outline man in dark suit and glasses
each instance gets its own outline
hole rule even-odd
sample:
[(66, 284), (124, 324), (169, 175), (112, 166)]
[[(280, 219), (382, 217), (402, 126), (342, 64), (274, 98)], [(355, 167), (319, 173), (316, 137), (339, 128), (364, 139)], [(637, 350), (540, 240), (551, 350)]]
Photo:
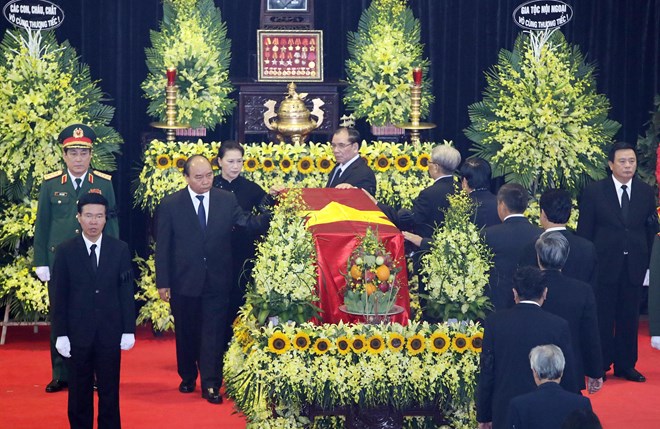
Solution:
[(119, 407), (120, 350), (130, 350), (135, 342), (135, 308), (133, 295), (134, 291), (130, 252), (126, 243), (102, 233), (106, 222), (108, 201), (98, 193), (88, 193), (79, 198), (77, 219), (81, 226), (82, 234), (59, 245), (56, 251), (52, 279), (52, 328), (55, 334), (57, 351), (66, 358), (69, 372), (68, 416), (71, 428), (92, 429), (94, 412), (94, 375), (96, 375), (98, 390), (98, 429), (116, 429), (121, 427)]
[(597, 285), (595, 291), (603, 352), (604, 370), (609, 370), (610, 365), (614, 363), (614, 375), (635, 382), (645, 382), (645, 377), (635, 369), (638, 356), (638, 330), (639, 308), (644, 277), (649, 265), (649, 257), (654, 235), (658, 226), (654, 191), (651, 187), (635, 177), (637, 158), (634, 148), (630, 144), (620, 142), (613, 145), (608, 155), (608, 164), (612, 173), (611, 177), (593, 183), (584, 189), (579, 205), (580, 210), (577, 233), (595, 244), (598, 262)]
[(529, 355), (529, 359), (535, 383), (538, 387), (532, 392), (513, 398), (509, 405), (507, 428), (516, 429), (558, 429), (569, 415), (576, 410), (592, 410), (590, 399), (578, 394), (565, 391), (559, 384), (565, 368), (565, 359), (561, 349), (553, 344), (533, 347)]
[(362, 188), (372, 195), (376, 194), (377, 187), (375, 175), (371, 169), (359, 155), (359, 150), (361, 142), (359, 131), (351, 128), (339, 127), (333, 135), (331, 145), (332, 149), (337, 165), (330, 173), (326, 187), (331, 188), (345, 189), (350, 188)]
[(230, 192), (213, 188), (213, 171), (209, 160), (200, 155), (194, 155), (187, 160), (183, 173), (189, 186), (164, 198), (160, 204), (157, 214), (157, 233), (155, 259), (157, 288), (161, 299), (170, 302), (175, 323), (177, 370), (182, 380), (178, 390), (183, 393), (191, 393), (195, 390), (196, 378), (200, 375), (203, 398), (214, 404), (220, 404), (222, 399), (218, 392), (222, 382), (222, 362), (226, 341), (226, 328), (230, 292), (232, 285), (232, 259), (231, 236), (234, 225), (242, 226), (253, 232), (263, 232), (267, 229), (268, 215), (252, 216), (246, 214), (240, 207), (235, 196)]

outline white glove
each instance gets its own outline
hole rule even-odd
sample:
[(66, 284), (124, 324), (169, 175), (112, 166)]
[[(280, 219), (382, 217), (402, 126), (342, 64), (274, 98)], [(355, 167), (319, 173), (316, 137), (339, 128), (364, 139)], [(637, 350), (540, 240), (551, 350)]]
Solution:
[(656, 349), (660, 350), (660, 336), (652, 336), (651, 339), (651, 346)]
[(120, 349), (126, 351), (132, 349), (135, 343), (135, 338), (134, 334), (130, 333), (123, 333), (121, 338), (120, 345)]
[(55, 345), (57, 350), (62, 356), (66, 358), (70, 358), (71, 356), (71, 348), (70, 341), (68, 337), (69, 336), (58, 336), (56, 340), (56, 345)]
[(46, 282), (50, 281), (50, 274), (49, 267), (47, 266), (40, 266), (35, 268), (35, 271), (37, 276), (42, 282)]

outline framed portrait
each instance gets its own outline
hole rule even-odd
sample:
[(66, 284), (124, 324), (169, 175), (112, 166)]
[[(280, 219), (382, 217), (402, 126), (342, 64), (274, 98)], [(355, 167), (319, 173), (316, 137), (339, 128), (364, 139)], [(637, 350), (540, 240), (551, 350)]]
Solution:
[(258, 30), (257, 38), (258, 42), (258, 82), (287, 82), (296, 81), (323, 82), (323, 37), (321, 30)]
[(260, 29), (285, 30), (289, 29), (304, 30), (310, 30), (314, 28), (314, 0), (261, 0), (260, 21)]
[(266, 6), (268, 12), (307, 12), (307, 0), (266, 0), (267, 5)]

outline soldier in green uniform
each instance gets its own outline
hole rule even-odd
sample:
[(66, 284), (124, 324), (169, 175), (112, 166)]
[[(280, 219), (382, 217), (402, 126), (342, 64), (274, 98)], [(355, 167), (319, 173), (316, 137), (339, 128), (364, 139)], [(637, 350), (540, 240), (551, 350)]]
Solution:
[[(36, 274), (42, 282), (50, 281), (50, 271), (53, 266), (55, 249), (59, 244), (80, 234), (81, 229), (76, 217), (78, 196), (85, 193), (99, 193), (108, 200), (107, 224), (104, 232), (118, 239), (118, 228), (115, 197), (110, 176), (104, 173), (90, 170), (93, 143), (96, 138), (94, 131), (88, 126), (81, 124), (73, 124), (63, 130), (58, 138), (63, 150), (63, 158), (67, 169), (54, 172), (46, 175), (40, 190), (34, 238), (34, 263)], [(55, 339), (51, 337), (52, 380), (46, 387), (46, 392), (51, 393), (59, 391), (68, 385), (67, 375), (63, 359), (55, 348)], [(50, 290), (48, 296), (53, 296)]]

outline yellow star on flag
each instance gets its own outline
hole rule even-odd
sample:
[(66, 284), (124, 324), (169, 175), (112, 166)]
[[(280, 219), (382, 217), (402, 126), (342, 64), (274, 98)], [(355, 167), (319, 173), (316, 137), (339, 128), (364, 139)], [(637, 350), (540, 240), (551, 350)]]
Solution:
[(359, 210), (333, 201), (320, 210), (313, 210), (300, 212), (302, 216), (308, 216), (307, 227), (343, 221), (366, 222), (366, 223), (379, 224), (394, 226), (380, 210), (374, 211)]

